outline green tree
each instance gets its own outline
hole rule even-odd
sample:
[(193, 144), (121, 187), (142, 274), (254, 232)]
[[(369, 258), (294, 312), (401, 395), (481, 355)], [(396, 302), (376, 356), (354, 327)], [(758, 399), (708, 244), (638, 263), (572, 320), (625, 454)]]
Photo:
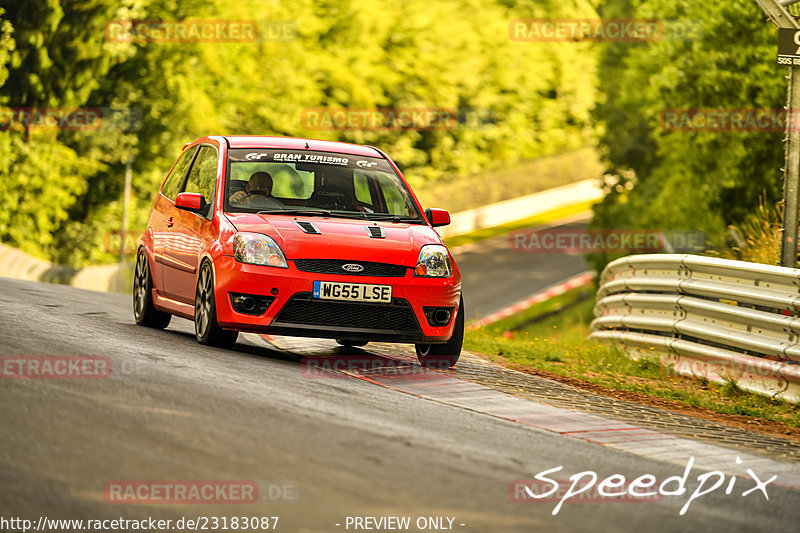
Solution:
[[(102, 46), (102, 21), (111, 3), (97, 0), (60, 3), (54, 0), (33, 0), (26, 2), (3, 2), (4, 36), (2, 45), (5, 69), (0, 94), (3, 104), (14, 110), (28, 110), (45, 107), (73, 108), (83, 104), (111, 62), (111, 56)], [(0, 196), (7, 207), (0, 216), (0, 238), (29, 252), (41, 255), (53, 241), (53, 234), (68, 218), (68, 211), (85, 191), (87, 178), (103, 167), (100, 162), (80, 156), (60, 138), (57, 131), (32, 127), (26, 115), (15, 115), (20, 117), (0, 141), (4, 148), (0, 154)], [(7, 110), (6, 118), (15, 116)]]
[[(686, 0), (605, 0), (600, 12), (639, 18), (657, 18), (665, 21), (665, 38), (644, 44), (612, 43), (603, 48), (600, 103), (594, 112), (603, 130), (601, 141), (608, 163), (607, 185), (610, 194), (595, 209), (594, 226), (605, 228), (689, 229), (706, 231), (713, 243), (722, 239), (728, 225), (740, 223), (757, 207), (761, 195), (770, 204), (781, 196), (782, 132), (754, 131), (678, 131), (662, 127), (663, 113), (668, 110), (711, 109), (780, 109), (785, 101), (785, 69), (774, 63), (776, 32), (753, 2), (700, 4)], [(668, 31), (677, 24), (693, 29), (686, 38), (677, 38)], [(595, 262), (599, 269), (611, 258), (597, 255)]]
[[(18, 48), (9, 48), (9, 76), (0, 89), (9, 106), (81, 106), (132, 109), (143, 117), (139, 129), (65, 132), (32, 132), (30, 138), (12, 131), (0, 162), (7, 178), (0, 193), (12, 208), (0, 218), (0, 239), (70, 264), (114, 260), (116, 255), (103, 250), (104, 235), (120, 226), (123, 167), (129, 156), (134, 158), (132, 229), (143, 229), (156, 188), (186, 141), (208, 134), (266, 134), (316, 137), (377, 145), (389, 152), (413, 182), (445, 179), (583, 146), (594, 138), (590, 114), (595, 92), (595, 47), (586, 43), (529, 43), (509, 39), (508, 22), (518, 18), (585, 18), (595, 14), (590, 0), (579, 0), (566, 4), (553, 1), (389, 0), (376, 9), (368, 0), (279, 0), (270, 3), (254, 0), (233, 3), (221, 1), (131, 0), (112, 5), (111, 0), (33, 0), (8, 12)], [(208, 43), (106, 42), (104, 28), (111, 19), (178, 20), (185, 19), (257, 19), (262, 37), (258, 42)], [(473, 121), (435, 130), (314, 130), (300, 120), (306, 108), (418, 107), (455, 109)], [(294, 28), (294, 38), (274, 42), (267, 33), (276, 20)]]

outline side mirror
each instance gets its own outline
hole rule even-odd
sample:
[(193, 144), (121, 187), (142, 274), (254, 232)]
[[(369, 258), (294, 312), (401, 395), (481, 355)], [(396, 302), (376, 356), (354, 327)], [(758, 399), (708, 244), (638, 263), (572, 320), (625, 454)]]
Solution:
[(428, 220), (433, 227), (445, 226), (450, 224), (451, 222), (450, 216), (448, 211), (443, 209), (433, 208), (429, 208), (425, 210), (425, 215)]
[(177, 195), (175, 202), (175, 208), (197, 213), (202, 213), (207, 204), (202, 194), (185, 192)]

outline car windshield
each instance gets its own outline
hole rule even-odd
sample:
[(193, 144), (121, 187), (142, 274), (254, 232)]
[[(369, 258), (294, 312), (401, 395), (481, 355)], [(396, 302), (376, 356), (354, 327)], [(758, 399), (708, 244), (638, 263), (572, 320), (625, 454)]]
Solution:
[(225, 194), (225, 209), (230, 212), (270, 212), (292, 214), (336, 216), (371, 219), (382, 219), (422, 223), (421, 216), (405, 185), (385, 159), (303, 150), (231, 149), (229, 153), (229, 171)]

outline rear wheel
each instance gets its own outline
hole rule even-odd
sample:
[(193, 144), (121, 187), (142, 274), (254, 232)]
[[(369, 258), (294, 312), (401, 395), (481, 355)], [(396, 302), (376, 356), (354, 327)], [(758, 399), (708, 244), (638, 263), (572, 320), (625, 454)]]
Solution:
[(199, 343), (210, 346), (225, 347), (232, 346), (238, 338), (238, 331), (223, 330), (218, 324), (215, 304), (213, 271), (209, 262), (203, 262), (199, 273), (195, 302), (195, 326), (196, 338)]
[(441, 369), (451, 367), (455, 365), (459, 359), (463, 342), (465, 322), (464, 318), (465, 314), (463, 300), (463, 296), (459, 303), (454, 331), (453, 335), (447, 343), (441, 344), (419, 344), (415, 345), (417, 357), (421, 365), (427, 368), (437, 368)]
[(153, 286), (147, 256), (144, 250), (140, 250), (137, 256), (137, 260), (134, 274), (133, 293), (133, 305), (135, 321), (139, 325), (161, 329), (167, 328), (171, 320), (171, 315), (156, 309), (153, 304), (152, 292)]

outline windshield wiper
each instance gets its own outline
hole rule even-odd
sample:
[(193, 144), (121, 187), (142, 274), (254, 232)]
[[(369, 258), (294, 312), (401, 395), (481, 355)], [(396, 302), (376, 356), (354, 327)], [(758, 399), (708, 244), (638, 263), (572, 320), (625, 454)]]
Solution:
[(316, 216), (324, 216), (342, 218), (365, 218), (365, 214), (361, 213), (337, 213), (326, 210), (306, 209), (274, 209), (272, 210), (266, 210), (258, 211), (257, 214), (276, 214), (293, 215)]
[(315, 215), (332, 216), (331, 212), (326, 210), (298, 209), (271, 209), (269, 210), (262, 210), (257, 212), (257, 214), (274, 214), (297, 215)]
[(370, 213), (365, 215), (367, 219), (374, 220), (385, 220), (393, 222), (415, 222), (422, 223), (422, 220), (420, 218), (411, 216), (404, 216), (381, 213)]

